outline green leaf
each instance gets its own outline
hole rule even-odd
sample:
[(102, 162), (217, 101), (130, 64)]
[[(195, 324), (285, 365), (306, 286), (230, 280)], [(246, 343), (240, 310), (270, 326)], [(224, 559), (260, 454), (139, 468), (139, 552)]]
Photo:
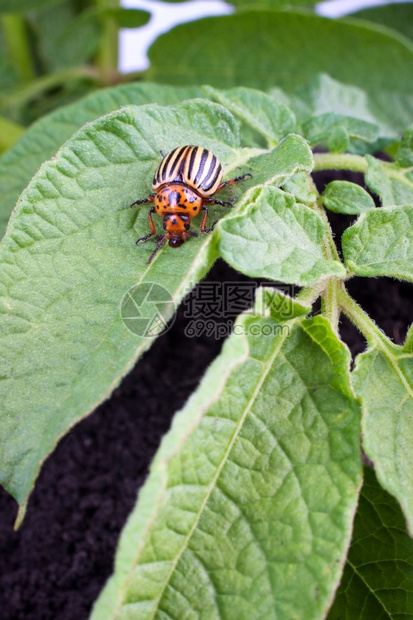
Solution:
[[(267, 90), (276, 86), (291, 93), (321, 72), (326, 73), (336, 80), (358, 87), (367, 93), (375, 116), (394, 130), (402, 132), (413, 119), (413, 90), (411, 78), (413, 71), (413, 46), (404, 38), (363, 22), (326, 19), (310, 13), (257, 9), (253, 11), (241, 11), (232, 15), (208, 18), (178, 26), (156, 40), (149, 52), (151, 66), (146, 75), (148, 79), (165, 83), (208, 84), (217, 87), (245, 86)], [(259, 32), (259, 44), (251, 45), (256, 39)], [(185, 54), (182, 53), (182, 41), (185, 41)]]
[(322, 200), (325, 207), (333, 212), (347, 214), (359, 214), (370, 209), (375, 208), (375, 204), (372, 198), (363, 188), (356, 184), (345, 181), (333, 181), (327, 185), (322, 195)]
[(355, 368), (353, 372), (353, 383), (356, 393), (361, 399), (363, 414), (362, 424), (364, 449), (368, 457), (373, 461), (379, 482), (386, 490), (398, 499), (406, 518), (410, 535), (413, 535), (413, 462), (411, 457), (413, 452), (413, 355), (408, 341), (404, 348), (398, 347), (389, 342), (386, 346), (384, 339), (367, 352), (357, 356)]
[(91, 8), (78, 14), (69, 2), (50, 7), (30, 15), (30, 21), (36, 32), (38, 45), (44, 66), (50, 72), (64, 70), (62, 69), (79, 66), (91, 59), (98, 47), (103, 30), (97, 11)]
[(327, 113), (318, 116), (312, 117), (303, 123), (303, 134), (313, 147), (317, 145), (328, 145), (330, 151), (340, 153), (347, 150), (352, 153), (363, 154), (369, 149), (364, 143), (376, 143), (379, 129), (375, 124), (362, 120), (333, 113)]
[[(396, 154), (396, 163), (400, 166), (404, 168), (413, 167), (413, 126), (411, 126), (404, 134), (402, 139), (399, 145), (398, 150)], [(412, 180), (413, 182), (413, 175)]]
[(399, 618), (410, 618), (413, 607), (413, 542), (406, 531), (404, 518), (396, 501), (381, 488), (375, 477), (373, 469), (366, 467), (364, 471), (364, 481), (354, 523), (352, 540), (342, 580), (332, 607), (328, 615), (328, 620), (366, 620), (370, 618), (382, 619)]
[(356, 274), (362, 276), (389, 276), (404, 280), (413, 281), (413, 206), (397, 206), (369, 210), (359, 217), (356, 223), (344, 232), (342, 240), (343, 252), (346, 264)]
[(284, 185), (297, 171), (304, 170), (308, 172), (312, 170), (314, 163), (312, 152), (307, 143), (300, 135), (290, 134), (272, 150), (258, 155), (249, 160), (249, 168), (253, 175), (253, 180), (250, 182), (244, 182), (244, 186), (265, 184), (266, 185), (272, 184), (277, 186)]
[[(166, 152), (182, 143), (201, 144), (215, 152), (227, 170), (241, 164), (237, 149), (239, 140), (235, 118), (221, 106), (200, 99), (176, 106), (129, 106), (89, 124), (64, 145), (55, 158), (43, 165), (20, 199), (0, 248), (0, 348), (8, 354), (0, 356), (0, 398), (1, 402), (0, 431), (2, 450), (0, 468), (4, 485), (23, 507), (41, 464), (64, 433), (108, 396), (153, 339), (130, 333), (121, 320), (120, 308), (123, 297), (133, 286), (154, 283), (164, 287), (176, 303), (186, 294), (188, 285), (203, 277), (216, 258), (216, 235), (204, 235), (185, 244), (179, 251), (165, 246), (148, 268), (146, 262), (155, 245), (150, 242), (136, 246), (134, 241), (148, 232), (147, 207), (130, 209), (129, 205), (136, 199), (148, 196), (154, 172), (161, 158), (160, 151)], [(168, 319), (173, 310), (170, 303), (165, 314)], [(218, 215), (224, 210), (213, 207)]]
[[(349, 384), (349, 351), (335, 336), (328, 321), (321, 317), (281, 325), (269, 317), (245, 315), (236, 322), (236, 330), (208, 370), (198, 389), (175, 419), (171, 429), (163, 441), (148, 478), (121, 537), (113, 575), (94, 607), (91, 620), (114, 618), (204, 618), (210, 620), (250, 620), (254, 618), (288, 620), (292, 618), (319, 619), (325, 615), (342, 574), (361, 477), (359, 446), (359, 409)], [(252, 327), (262, 330), (273, 326), (275, 337), (254, 336)]]
[(0, 0), (0, 12), (11, 13), (16, 13), (35, 10), (39, 9), (57, 4), (62, 0)]
[(59, 147), (86, 123), (93, 121), (103, 115), (116, 110), (125, 105), (132, 104), (140, 105), (154, 102), (165, 105), (178, 103), (186, 99), (202, 96), (201, 89), (194, 87), (185, 88), (148, 84), (129, 84), (101, 91), (86, 98), (81, 101), (56, 111), (40, 120), (30, 127), (22, 137), (0, 160), (0, 185), (3, 199), (0, 203), (0, 237), (4, 233), (7, 221), (18, 197), (44, 161), (54, 156)]
[(387, 28), (392, 28), (408, 38), (413, 39), (413, 4), (410, 2), (399, 4), (392, 2), (385, 6), (378, 6), (365, 9), (353, 13), (352, 17), (359, 19), (367, 20), (384, 26)]
[[(379, 130), (379, 140), (370, 145), (371, 152), (379, 150), (390, 141), (399, 138), (399, 131), (393, 128), (395, 119), (387, 114), (383, 115), (382, 111), (376, 107), (376, 98), (368, 95), (365, 91), (358, 87), (342, 83), (325, 74), (320, 73), (296, 90), (295, 96), (291, 100), (290, 104), (300, 120), (304, 122), (312, 117), (325, 117), (329, 114), (338, 115), (338, 118), (350, 118), (356, 127), (356, 119), (365, 121), (367, 125), (360, 125), (371, 141), (374, 130), (372, 126), (377, 126)], [(363, 142), (364, 149), (368, 148), (368, 142)], [(410, 111), (407, 109), (407, 118), (411, 117)]]
[(301, 285), (308, 285), (327, 275), (345, 276), (345, 267), (336, 261), (324, 259), (321, 244), (325, 231), (325, 226), (321, 217), (305, 205), (296, 203), (292, 196), (274, 187), (267, 187), (247, 195), (239, 208), (240, 214), (232, 215), (220, 223), (219, 253), (231, 266), (249, 276), (266, 277), (279, 281)]
[(295, 198), (297, 202), (299, 202), (310, 205), (316, 201), (318, 196), (316, 189), (309, 174), (305, 172), (297, 172), (282, 186), (285, 191), (291, 193)]
[(380, 161), (370, 155), (365, 155), (368, 162), (368, 168), (365, 177), (365, 181), (370, 190), (379, 195), (383, 206), (387, 206), (409, 204), (413, 204), (413, 167), (405, 168), (398, 165)]
[(143, 26), (148, 23), (151, 16), (150, 12), (139, 9), (113, 8), (115, 9), (108, 9), (104, 11), (104, 14), (109, 15), (115, 19), (118, 26), (122, 28), (138, 28)]
[(239, 118), (249, 125), (259, 133), (267, 140), (270, 147), (274, 146), (283, 138), (296, 130), (296, 120), (294, 115), (286, 105), (279, 103), (271, 96), (259, 91), (253, 89), (242, 87), (222, 91), (209, 87), (204, 87), (205, 92), (218, 102), (225, 106), (238, 118)]
[(350, 137), (347, 128), (344, 126), (340, 125), (333, 128), (329, 137), (328, 138), (328, 151), (335, 153), (343, 153), (350, 150)]

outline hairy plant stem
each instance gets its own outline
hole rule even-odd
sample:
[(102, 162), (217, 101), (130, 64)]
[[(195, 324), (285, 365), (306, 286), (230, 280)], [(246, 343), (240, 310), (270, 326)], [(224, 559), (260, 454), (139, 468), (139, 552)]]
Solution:
[(348, 293), (343, 283), (340, 283), (337, 287), (337, 299), (340, 309), (360, 331), (366, 339), (367, 342), (370, 347), (375, 346), (387, 354), (394, 352), (400, 353), (400, 348), (392, 342), (387, 337), (368, 315), (355, 301)]
[(1, 24), (10, 58), (22, 81), (28, 81), (34, 78), (35, 74), (32, 62), (32, 56), (28, 39), (27, 26), (22, 16), (17, 14), (4, 14), (1, 18)]
[[(321, 293), (322, 297), (322, 309), (330, 321), (335, 332), (338, 332), (338, 327), (340, 312), (337, 302), (336, 288), (338, 281), (336, 277), (332, 276), (321, 280), (315, 288), (310, 288), (307, 293), (303, 291), (302, 297), (300, 297), (301, 301), (306, 301), (308, 295), (308, 299), (313, 304), (315, 300)], [(315, 212), (320, 216), (324, 223), (325, 227), (325, 233), (323, 243), (323, 252), (326, 259), (341, 262), (333, 237), (333, 234), (325, 211), (313, 180), (310, 177), (314, 190), (318, 197), (312, 206)], [(313, 295), (318, 295), (313, 299)]]
[(318, 154), (314, 154), (314, 161), (315, 163), (313, 171), (315, 172), (325, 170), (352, 170), (350, 171), (365, 173), (368, 167), (368, 162), (363, 156), (348, 154), (320, 153)]
[(103, 32), (97, 54), (96, 61), (102, 83), (106, 85), (112, 85), (118, 83), (120, 79), (118, 72), (118, 27), (115, 19), (114, 19), (107, 10), (119, 8), (120, 0), (95, 0), (95, 5), (99, 13), (103, 29)]

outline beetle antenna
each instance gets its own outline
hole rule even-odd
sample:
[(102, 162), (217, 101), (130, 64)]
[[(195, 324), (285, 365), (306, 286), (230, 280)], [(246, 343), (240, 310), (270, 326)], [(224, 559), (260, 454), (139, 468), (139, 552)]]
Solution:
[(157, 244), (156, 248), (155, 249), (151, 254), (146, 264), (150, 264), (158, 251), (162, 248), (167, 240), (167, 235), (163, 235)]

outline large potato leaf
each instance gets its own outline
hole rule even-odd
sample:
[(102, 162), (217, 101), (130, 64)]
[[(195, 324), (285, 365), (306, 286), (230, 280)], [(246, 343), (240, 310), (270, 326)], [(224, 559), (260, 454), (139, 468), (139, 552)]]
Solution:
[(345, 277), (345, 267), (336, 260), (327, 260), (323, 254), (322, 243), (326, 228), (321, 217), (310, 208), (302, 204), (296, 203), (294, 197), (274, 187), (268, 187), (253, 196), (246, 195), (246, 208), (231, 215), (219, 225), (220, 232), (219, 251), (226, 261), (235, 268), (250, 276), (265, 277), (284, 282), (302, 285), (310, 285), (322, 277), (329, 275)]
[(411, 457), (413, 450), (413, 331), (411, 328), (404, 347), (399, 347), (382, 338), (370, 349), (357, 357), (353, 377), (354, 388), (362, 403), (363, 411), (363, 441), (365, 452), (374, 464), (378, 479), (382, 487), (397, 498), (405, 515), (410, 535), (413, 535), (413, 463)]
[(365, 20), (376, 23), (395, 30), (413, 40), (413, 6), (412, 2), (399, 3), (391, 2), (384, 6), (379, 6), (367, 8), (353, 13), (352, 17)]
[(207, 84), (224, 88), (241, 85), (263, 89), (282, 88), (290, 93), (321, 72), (327, 73), (336, 80), (357, 86), (370, 95), (376, 112), (391, 127), (401, 132), (413, 119), (413, 89), (411, 81), (413, 70), (413, 47), (406, 38), (360, 21), (331, 20), (309, 13), (258, 9), (253, 11), (241, 11), (232, 15), (208, 18), (179, 26), (158, 38), (149, 51), (151, 65), (146, 78), (168, 83)]
[(371, 618), (386, 620), (411, 617), (413, 606), (413, 542), (407, 533), (402, 512), (396, 501), (378, 484), (373, 470), (369, 467), (364, 468), (364, 481), (354, 523), (354, 529), (345, 570), (332, 607), (328, 615), (328, 620), (366, 620)]
[(203, 620), (288, 620), (292, 618), (321, 619), (332, 601), (344, 565), (361, 478), (359, 438), (359, 408), (349, 385), (349, 351), (335, 336), (327, 319), (319, 317), (280, 324), (270, 317), (245, 314), (185, 408), (178, 414), (155, 459), (149, 478), (122, 534), (113, 575), (95, 606), (92, 620), (133, 620), (199, 618)]
[(188, 283), (194, 283), (210, 268), (217, 254), (214, 235), (193, 239), (177, 251), (166, 247), (148, 267), (146, 261), (154, 246), (152, 242), (136, 247), (135, 240), (148, 232), (147, 207), (134, 211), (128, 207), (134, 200), (149, 195), (154, 171), (161, 158), (160, 149), (166, 152), (182, 143), (202, 144), (214, 151), (228, 169), (240, 165), (238, 129), (233, 116), (219, 105), (200, 100), (166, 108), (154, 105), (125, 107), (86, 126), (61, 149), (53, 160), (44, 164), (20, 199), (0, 248), (0, 377), (0, 428), (2, 451), (0, 459), (1, 480), (23, 507), (43, 461), (64, 433), (108, 395), (151, 342), (151, 338), (138, 337), (127, 330), (121, 319), (120, 306), (123, 297), (131, 287), (149, 282), (163, 285), (177, 303), (187, 291)]

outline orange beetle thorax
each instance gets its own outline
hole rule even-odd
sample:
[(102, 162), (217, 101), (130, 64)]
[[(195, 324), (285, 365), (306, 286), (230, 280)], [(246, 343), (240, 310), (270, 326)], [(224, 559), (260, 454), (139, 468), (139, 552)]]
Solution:
[(155, 209), (159, 216), (163, 216), (169, 213), (175, 213), (186, 214), (191, 218), (197, 216), (203, 206), (203, 200), (199, 194), (194, 190), (182, 184), (176, 183), (166, 184), (166, 185), (158, 190), (154, 200)]

